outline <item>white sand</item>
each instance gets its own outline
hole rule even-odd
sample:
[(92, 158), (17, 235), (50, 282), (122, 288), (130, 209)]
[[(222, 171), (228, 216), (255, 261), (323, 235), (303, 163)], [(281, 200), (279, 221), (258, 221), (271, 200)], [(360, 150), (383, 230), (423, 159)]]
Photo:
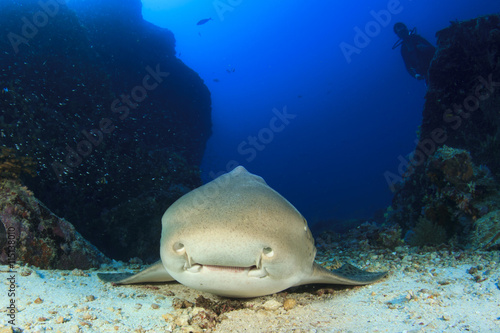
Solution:
[[(417, 255), (413, 255), (413, 262), (399, 262), (388, 277), (381, 282), (367, 286), (329, 289), (322, 297), (314, 292), (320, 287), (294, 290), (288, 293), (245, 300), (246, 309), (224, 313), (213, 331), (226, 332), (500, 332), (500, 292), (499, 252), (491, 252), (475, 261), (443, 264), (442, 258), (436, 257), (422, 269)], [(95, 271), (87, 271), (89, 276), (74, 275), (73, 271), (51, 271), (22, 268), (16, 271), (16, 301), (19, 311), (16, 315), (14, 329), (7, 322), (8, 288), (8, 266), (0, 266), (1, 289), (0, 332), (165, 332), (174, 331), (179, 332), (202, 331), (197, 325), (188, 326), (188, 321), (198, 309), (193, 312), (193, 308), (177, 310), (172, 307), (174, 297), (193, 301), (199, 294), (218, 301), (222, 298), (193, 290), (176, 283), (148, 286), (113, 286), (99, 281)], [(285, 297), (297, 300), (297, 305), (287, 311), (282, 306)], [(467, 270), (478, 265), (480, 270), (475, 274), (469, 274)], [(20, 272), (31, 271), (30, 275), (22, 276)], [(152, 304), (157, 304), (159, 308), (152, 308)]]

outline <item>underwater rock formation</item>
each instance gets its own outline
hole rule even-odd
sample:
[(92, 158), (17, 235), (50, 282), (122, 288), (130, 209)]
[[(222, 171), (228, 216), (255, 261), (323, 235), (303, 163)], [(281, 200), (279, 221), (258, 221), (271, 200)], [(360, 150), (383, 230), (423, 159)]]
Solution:
[[(19, 261), (45, 269), (53, 268), (58, 269), (87, 269), (99, 266), (104, 263), (111, 263), (109, 259), (83, 238), (70, 223), (57, 217), (34, 197), (32, 192), (14, 180), (0, 180), (0, 263), (5, 264)], [(6, 241), (7, 237), (13, 243), (9, 244)]]
[(125, 260), (137, 256), (149, 261), (157, 260), (161, 216), (171, 203), (187, 191), (201, 185), (199, 166), (206, 143), (211, 132), (211, 106), (210, 93), (199, 76), (175, 57), (175, 41), (171, 32), (142, 20), (140, 0), (116, 1), (98, 1), (76, 0), (69, 2), (75, 11), (57, 1), (49, 2), (30, 0), (0, 2), (0, 15), (0, 146), (15, 151), (16, 157), (30, 159), (36, 164), (36, 176), (18, 172), (21, 181), (55, 214), (71, 222), (82, 235), (110, 257)]
[(451, 148), (445, 145), (437, 149), (437, 151), (427, 159), (421, 173), (418, 168), (404, 183), (401, 189), (395, 193), (392, 206), (386, 211), (386, 216), (389, 221), (396, 222), (403, 226), (406, 234), (405, 240), (414, 245), (436, 245), (451, 240), (455, 243), (464, 245), (469, 243), (471, 233), (475, 230), (481, 232), (481, 217), (490, 212), (500, 208), (500, 200), (499, 185), (492, 176), (490, 171), (485, 165), (475, 166), (468, 151), (461, 149)]
[(29, 157), (20, 157), (16, 156), (16, 150), (9, 148), (2, 146), (4, 147), (0, 147), (0, 178), (11, 179), (18, 179), (20, 175), (25, 173), (35, 177), (36, 171), (36, 163)]
[(498, 247), (500, 244), (500, 210), (496, 210), (485, 215), (476, 221), (475, 223), (470, 242), (473, 248), (486, 249), (492, 249)]
[(392, 205), (386, 212), (387, 220), (401, 225), (407, 241), (416, 245), (434, 244), (441, 239), (457, 245), (490, 248), (500, 245), (494, 240), (497, 234), (486, 230), (500, 230), (499, 221), (487, 214), (500, 208), (499, 180), (500, 176), (500, 119), (498, 111), (500, 104), (500, 17), (496, 14), (462, 22), (453, 22), (449, 27), (438, 32), (437, 51), (429, 69), (430, 85), (427, 93), (418, 145), (410, 161), (411, 165), (403, 176), (404, 180), (396, 190)]
[(462, 22), (454, 22), (447, 28), (437, 32), (437, 51), (429, 69), (430, 83), (423, 112), (420, 140), (421, 146), (425, 143), (430, 147), (428, 140), (432, 138), (432, 132), (440, 128), (444, 133), (443, 142), (433, 142), (438, 146), (445, 144), (451, 147), (469, 150), (476, 164), (486, 164), (495, 176), (500, 173), (500, 117), (498, 117), (498, 105), (500, 105), (500, 17), (496, 14)]

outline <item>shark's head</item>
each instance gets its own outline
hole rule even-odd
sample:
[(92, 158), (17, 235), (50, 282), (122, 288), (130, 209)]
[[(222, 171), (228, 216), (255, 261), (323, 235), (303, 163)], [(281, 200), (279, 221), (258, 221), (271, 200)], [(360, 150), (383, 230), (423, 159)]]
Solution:
[(387, 272), (369, 272), (347, 264), (332, 272), (313, 262), (316, 251), (311, 233), (304, 218), (289, 202), (266, 184), (262, 178), (249, 173), (241, 166), (236, 169), (185, 195), (168, 208), (162, 219), (162, 232), (160, 250), (161, 261), (136, 274), (98, 274), (101, 279), (119, 284), (177, 281), (195, 289), (229, 297), (253, 297), (275, 293), (293, 286), (312, 283), (321, 283), (351, 285), (362, 285), (375, 282), (386, 276)]
[(274, 293), (295, 285), (311, 272), (316, 251), (310, 231), (304, 218), (288, 201), (268, 186), (262, 178), (249, 173), (242, 167), (238, 167), (231, 172), (187, 194), (176, 202), (167, 210), (162, 219), (162, 233), (160, 254), (164, 267), (174, 279), (187, 286), (219, 295), (231, 297), (252, 297)]

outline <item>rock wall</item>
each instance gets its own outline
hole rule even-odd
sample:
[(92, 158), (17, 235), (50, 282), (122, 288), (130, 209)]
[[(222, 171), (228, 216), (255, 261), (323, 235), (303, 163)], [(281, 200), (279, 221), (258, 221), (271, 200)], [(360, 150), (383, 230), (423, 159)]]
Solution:
[(79, 232), (107, 255), (118, 260), (137, 256), (150, 261), (157, 260), (162, 215), (169, 205), (185, 192), (200, 185), (199, 167), (205, 146), (211, 132), (211, 104), (210, 93), (199, 76), (175, 57), (175, 41), (170, 31), (153, 26), (141, 18), (141, 1), (94, 1), (72, 0), (70, 9), (62, 1), (50, 0), (45, 1), (24, 0), (20, 1), (1, 1), (0, 6), (0, 119), (0, 145), (12, 152), (13, 158), (29, 157), (36, 165), (33, 170), (17, 167), (7, 172), (19, 178), (51, 211), (73, 223)]
[(396, 190), (392, 205), (386, 212), (387, 220), (402, 225), (408, 241), (416, 245), (435, 244), (447, 242), (462, 246), (472, 246), (478, 248), (492, 248), (500, 246), (500, 220), (494, 221), (500, 211), (499, 181), (500, 177), (500, 19), (497, 14), (462, 22), (452, 22), (449, 27), (438, 32), (437, 51), (429, 69), (430, 85), (427, 93), (420, 134), (419, 143), (409, 161), (409, 166)]
[(97, 268), (102, 264), (111, 263), (110, 259), (105, 256), (81, 236), (70, 223), (56, 216), (34, 197), (32, 192), (22, 186), (15, 180), (0, 180), (0, 233), (0, 264), (13, 264), (17, 261), (45, 269), (53, 268), (62, 269), (82, 269)]

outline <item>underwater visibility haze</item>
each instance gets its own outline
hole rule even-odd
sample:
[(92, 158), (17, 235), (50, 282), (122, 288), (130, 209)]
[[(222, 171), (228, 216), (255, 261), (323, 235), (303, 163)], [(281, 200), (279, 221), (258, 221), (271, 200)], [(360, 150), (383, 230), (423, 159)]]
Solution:
[[(238, 163), (264, 178), (268, 183), (297, 207), (312, 225), (321, 221), (334, 228), (336, 220), (368, 218), (391, 203), (392, 193), (384, 175), (387, 171), (396, 173), (400, 162), (399, 156), (407, 157), (416, 146), (418, 128), (421, 122), (426, 85), (407, 74), (399, 49), (390, 49), (398, 39), (392, 30), (395, 22), (402, 22), (435, 45), (437, 32), (456, 20), (464, 20), (499, 11), (496, 1), (481, 0), (476, 2), (458, 1), (308, 1), (169, 1), (143, 0), (143, 15), (146, 20), (172, 31), (175, 35), (177, 56), (201, 76), (211, 91), (212, 103), (213, 133), (207, 144), (202, 166), (203, 181), (209, 181), (222, 172), (227, 172)], [(290, 114), (286, 121), (278, 120), (274, 132), (271, 127), (277, 112)], [(370, 36), (364, 39), (358, 36), (360, 30)], [(196, 25), (201, 19), (212, 19), (201, 25)]]
[[(75, 229), (108, 257), (124, 260), (136, 256), (150, 263), (157, 259), (162, 213), (180, 197), (240, 165), (263, 179), (303, 214), (315, 236), (324, 230), (340, 232), (367, 224), (394, 228), (384, 233), (414, 244), (454, 241), (469, 245), (471, 231), (477, 232), (473, 242), (487, 249), (497, 243), (496, 213), (500, 214), (496, 176), (500, 173), (500, 124), (496, 115), (499, 30), (497, 1), (481, 0), (473, 2), (395, 0), (350, 2), (346, 1), (148, 0), (1, 1), (0, 6), (0, 64), (1, 127), (0, 184), (9, 195), (0, 199), (4, 229), (28, 230), (21, 242), (36, 244), (36, 250), (22, 254), (40, 267), (67, 267), (75, 258), (56, 261), (59, 254), (68, 255)], [(36, 198), (51, 212), (75, 226), (47, 216), (42, 224), (24, 210)], [(15, 185), (27, 198), (13, 195)], [(81, 257), (84, 266), (91, 266), (92, 259)], [(376, 240), (388, 246), (382, 236)]]

